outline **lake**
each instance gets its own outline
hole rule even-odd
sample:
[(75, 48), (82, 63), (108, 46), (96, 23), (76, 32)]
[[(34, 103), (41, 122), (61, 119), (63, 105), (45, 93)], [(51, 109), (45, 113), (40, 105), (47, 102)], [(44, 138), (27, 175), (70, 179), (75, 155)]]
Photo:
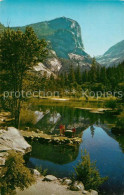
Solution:
[(28, 166), (38, 167), (42, 167), (44, 169), (48, 169), (48, 173), (54, 175), (58, 177), (66, 177), (71, 175), (74, 170), (74, 166), (79, 162), (81, 158), (81, 153), (85, 148), (90, 155), (91, 161), (96, 161), (97, 168), (99, 169), (101, 176), (108, 176), (109, 178), (107, 182), (101, 187), (101, 194), (114, 195), (120, 195), (124, 194), (124, 135), (115, 135), (111, 133), (111, 126), (116, 122), (116, 116), (109, 112), (103, 113), (105, 114), (93, 113), (88, 112), (90, 111), (73, 108), (66, 106), (41, 106), (41, 105), (36, 108), (32, 108), (36, 111), (47, 113), (41, 118), (33, 128), (37, 128), (49, 134), (59, 134), (59, 126), (61, 123), (66, 125), (66, 129), (71, 129), (74, 125), (76, 128), (76, 135), (82, 138), (82, 142), (80, 145), (73, 147), (69, 146), (46, 144), (42, 144), (35, 142), (30, 143), (32, 146), (32, 152), (28, 162)]

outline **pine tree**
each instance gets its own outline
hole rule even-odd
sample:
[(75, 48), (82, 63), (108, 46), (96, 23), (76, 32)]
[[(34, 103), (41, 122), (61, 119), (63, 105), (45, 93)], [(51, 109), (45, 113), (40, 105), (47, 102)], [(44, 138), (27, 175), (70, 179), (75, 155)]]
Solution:
[(92, 64), (90, 72), (90, 76), (91, 82), (96, 82), (97, 78), (97, 70), (95, 57), (94, 59), (93, 57)]
[(76, 180), (81, 181), (84, 185), (87, 190), (91, 189), (98, 190), (98, 189), (107, 179), (107, 177), (101, 178), (99, 172), (96, 167), (96, 162), (92, 162), (90, 161), (90, 157), (88, 153), (85, 151), (87, 150), (85, 150), (81, 157), (81, 162), (79, 162), (75, 168)]
[(78, 65), (76, 71), (75, 72), (76, 82), (80, 85), (82, 81), (81, 74), (80, 65)]
[(72, 65), (70, 66), (69, 79), (70, 83), (74, 83), (75, 81), (75, 75), (74, 70)]
[(21, 96), (20, 94), (18, 98), (14, 95), (19, 92), (21, 95), (21, 92), (23, 88), (23, 82), (26, 72), (32, 68), (40, 57), (43, 61), (47, 54), (47, 44), (45, 40), (40, 41), (37, 37), (32, 28), (31, 27), (27, 27), (24, 33), (19, 30), (15, 31), (8, 28), (4, 32), (0, 34), (0, 67), (1, 71), (5, 71), (5, 75), (4, 80), (7, 78), (6, 82), (7, 82), (7, 86), (9, 86), (9, 90), (14, 92), (12, 98), (12, 104), (13, 106), (11, 111), (15, 120), (15, 127), (17, 127), (18, 129), (19, 123), (19, 119), (21, 103)]

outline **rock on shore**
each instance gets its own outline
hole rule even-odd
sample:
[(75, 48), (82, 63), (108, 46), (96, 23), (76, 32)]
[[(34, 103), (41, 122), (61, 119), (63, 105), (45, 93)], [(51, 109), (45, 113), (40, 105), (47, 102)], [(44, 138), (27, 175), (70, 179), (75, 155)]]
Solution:
[(5, 163), (5, 159), (7, 155), (7, 152), (11, 150), (16, 150), (14, 151), (22, 152), (23, 154), (27, 153), (31, 151), (31, 146), (27, 143), (23, 137), (17, 129), (13, 127), (8, 127), (8, 130), (0, 130), (0, 165), (4, 165)]

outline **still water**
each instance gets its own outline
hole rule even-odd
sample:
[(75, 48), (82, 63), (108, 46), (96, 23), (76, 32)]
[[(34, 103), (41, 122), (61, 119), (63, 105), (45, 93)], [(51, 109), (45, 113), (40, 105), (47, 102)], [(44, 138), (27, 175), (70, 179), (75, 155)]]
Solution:
[[(42, 130), (46, 131), (51, 134), (55, 134), (59, 133), (58, 128), (60, 123), (65, 124), (67, 129), (69, 129), (75, 125), (77, 130), (76, 134), (82, 138), (82, 143), (78, 146), (72, 147), (60, 145), (42, 144), (34, 142), (31, 143), (33, 149), (31, 155), (29, 159), (28, 165), (35, 167), (42, 166), (43, 169), (48, 169), (48, 173), (54, 175), (58, 177), (64, 177), (69, 176), (74, 172), (74, 168), (81, 158), (81, 151), (85, 149), (89, 152), (91, 160), (96, 162), (97, 168), (99, 169), (101, 176), (108, 176), (109, 178), (107, 182), (103, 185), (101, 191), (108, 195), (120, 195), (124, 194), (124, 135), (112, 135), (110, 125), (116, 121), (116, 117), (111, 115), (110, 113), (100, 114), (91, 113), (88, 111), (65, 107), (50, 107), (49, 110), (50, 112), (36, 124), (36, 127)], [(55, 117), (59, 116), (58, 121)], [(39, 110), (46, 108), (43, 107)]]

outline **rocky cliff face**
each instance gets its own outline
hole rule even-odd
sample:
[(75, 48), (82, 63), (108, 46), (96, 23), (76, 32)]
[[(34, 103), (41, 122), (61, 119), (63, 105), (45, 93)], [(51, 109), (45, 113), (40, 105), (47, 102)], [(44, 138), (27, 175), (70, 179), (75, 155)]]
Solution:
[[(79, 55), (88, 56), (86, 52), (84, 51), (84, 47), (82, 42), (81, 31), (80, 25), (75, 21), (71, 19), (65, 17), (61, 17), (50, 21), (42, 22), (29, 25), (33, 28), (39, 39), (45, 38), (46, 40), (50, 41), (52, 48), (56, 53), (58, 57), (63, 58), (69, 58), (68, 54), (70, 53), (74, 53)], [(15, 29), (19, 28), (23, 31), (24, 31), (26, 26), (22, 27), (17, 27), (13, 29)]]
[[(61, 59), (65, 59), (70, 60), (76, 68), (79, 63), (80, 65), (82, 70), (88, 69), (90, 68), (92, 63), (92, 59), (84, 50), (84, 46), (82, 41), (81, 30), (80, 25), (75, 21), (71, 19), (65, 17), (61, 17), (50, 21), (41, 22), (33, 24), (27, 25), (27, 26), (31, 26), (34, 30), (39, 39), (46, 39), (47, 42), (48, 40), (50, 50), (50, 54), (47, 59), (43, 64), (39, 62), (34, 69), (34, 71), (39, 72), (43, 75), (45, 71), (49, 77), (52, 74), (56, 74), (61, 71), (66, 71), (68, 68), (66, 64), (63, 65), (61, 62)], [(13, 27), (11, 28), (15, 30), (19, 29), (23, 31), (24, 33), (26, 26), (22, 27)], [(5, 27), (1, 24), (0, 25), (0, 32), (2, 32)]]
[(75, 64), (78, 66), (79, 65), (82, 70), (89, 69), (90, 69), (92, 65), (91, 66), (92, 62), (92, 58), (89, 56), (84, 56), (71, 53), (70, 52), (69, 57), (73, 62)]
[[(43, 38), (47, 40), (50, 46), (50, 55), (44, 64), (40, 64), (36, 67), (35, 68), (36, 71), (42, 71), (40, 72), (46, 71), (48, 74), (48, 76), (52, 73), (56, 74), (60, 71), (67, 70), (66, 64), (63, 68), (60, 58), (71, 60), (75, 66), (76, 67), (79, 63), (80, 65), (82, 70), (89, 69), (92, 63), (92, 59), (84, 50), (84, 48), (81, 35), (81, 29), (79, 24), (75, 21), (71, 19), (65, 17), (61, 17), (50, 21), (42, 22), (28, 25), (33, 28), (39, 39)], [(22, 27), (16, 27), (12, 29), (18, 29), (18, 28), (24, 32), (26, 27), (26, 26)]]
[(47, 58), (44, 62), (44, 63), (39, 62), (34, 68), (34, 69), (36, 72), (40, 72), (41, 75), (44, 75), (44, 73), (47, 73), (47, 75), (49, 78), (51, 74), (55, 75), (53, 76), (56, 77), (56, 75), (60, 70), (62, 67), (61, 61), (60, 60), (57, 56), (55, 52), (56, 51), (50, 50), (49, 52), (49, 56)]
[(115, 65), (117, 65), (123, 61), (124, 61), (124, 40), (120, 42), (113, 46), (106, 52), (105, 52), (103, 56), (96, 57), (97, 61), (102, 65), (107, 67)]
[(87, 55), (84, 51), (84, 49), (81, 36), (81, 29), (79, 25), (76, 21), (63, 17), (48, 22), (48, 24), (50, 27), (50, 28), (54, 29), (54, 34), (47, 36), (46, 39), (48, 39), (51, 43), (52, 47), (55, 51), (58, 57), (62, 58), (66, 58), (70, 57), (68, 55), (69, 53), (73, 53), (86, 56)]

